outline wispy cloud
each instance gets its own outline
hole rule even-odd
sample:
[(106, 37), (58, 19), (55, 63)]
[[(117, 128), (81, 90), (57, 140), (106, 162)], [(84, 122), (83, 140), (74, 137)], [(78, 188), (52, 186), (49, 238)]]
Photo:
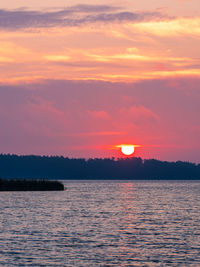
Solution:
[(115, 22), (113, 21), (121, 22), (125, 21), (134, 22), (157, 21), (167, 17), (167, 16), (159, 12), (130, 12), (121, 10), (115, 7), (103, 5), (78, 5), (55, 11), (44, 11), (20, 10), (22, 9), (14, 10), (10, 10), (0, 9), (0, 28), (9, 30), (13, 30), (31, 28), (43, 28), (47, 27), (49, 28), (59, 26), (65, 27), (68, 26), (76, 26), (87, 23), (104, 22)]
[(162, 37), (166, 36), (169, 37), (173, 37), (183, 35), (189, 35), (191, 36), (200, 35), (200, 18), (198, 17), (185, 17), (179, 18), (177, 17), (170, 21), (163, 21), (155, 22), (148, 23), (144, 22), (136, 25), (137, 29), (141, 31), (142, 32), (150, 33), (156, 36)]
[(107, 12), (114, 11), (120, 9), (119, 7), (110, 6), (106, 5), (90, 5), (78, 4), (80, 5), (71, 6), (73, 7), (69, 7), (66, 9), (70, 12), (76, 12), (91, 13), (96, 12), (94, 13), (103, 12)]

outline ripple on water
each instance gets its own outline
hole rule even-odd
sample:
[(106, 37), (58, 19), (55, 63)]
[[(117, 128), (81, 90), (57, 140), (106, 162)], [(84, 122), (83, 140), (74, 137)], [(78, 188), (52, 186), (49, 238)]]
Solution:
[(1, 210), (0, 225), (0, 266), (200, 266), (200, 219), (199, 202), (200, 182), (164, 182), (136, 181), (131, 182), (121, 181), (81, 181), (65, 181), (66, 191), (61, 192), (0, 192), (0, 206)]

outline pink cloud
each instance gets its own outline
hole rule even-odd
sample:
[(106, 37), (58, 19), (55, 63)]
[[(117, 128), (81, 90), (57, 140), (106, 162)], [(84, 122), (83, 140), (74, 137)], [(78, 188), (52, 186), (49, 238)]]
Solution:
[(110, 115), (105, 111), (103, 110), (99, 110), (101, 111), (88, 111), (89, 114), (95, 118), (99, 119), (108, 120), (110, 119)]
[(151, 123), (156, 121), (159, 120), (159, 116), (156, 114), (151, 110), (142, 105), (134, 105), (136, 106), (124, 107), (119, 110), (119, 112), (120, 116), (127, 119), (130, 123), (136, 124)]
[(126, 135), (127, 133), (128, 132), (117, 131), (119, 132), (115, 131), (100, 131), (98, 132), (88, 132), (76, 134), (73, 134), (73, 136), (111, 136), (122, 135)]
[[(199, 80), (195, 78), (194, 79), (160, 80), (155, 80), (132, 83), (110, 83), (94, 81), (48, 81), (41, 83), (28, 84), (19, 86), (0, 86), (0, 145), (2, 153), (49, 154), (56, 154), (75, 157), (119, 156), (116, 152), (105, 147), (123, 143), (132, 143), (142, 145), (136, 149), (136, 156), (153, 157), (164, 159), (190, 159), (198, 161), (199, 157), (199, 129), (200, 121), (199, 116), (200, 110), (199, 103), (200, 99)], [(84, 148), (79, 150), (74, 150), (73, 147)]]
[(65, 126), (67, 123), (67, 116), (64, 112), (53, 106), (53, 103), (40, 97), (34, 97), (32, 100), (27, 102), (24, 107), (24, 110), (29, 118), (25, 123), (27, 130), (36, 132), (37, 133), (41, 133), (43, 130), (43, 134), (54, 135), (59, 133), (59, 134), (65, 131)]

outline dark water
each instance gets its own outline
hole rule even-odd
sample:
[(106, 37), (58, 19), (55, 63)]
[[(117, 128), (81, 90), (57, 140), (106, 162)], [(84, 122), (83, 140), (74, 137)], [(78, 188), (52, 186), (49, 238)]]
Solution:
[(75, 182), (69, 181), (64, 183), (67, 190), (63, 192), (0, 192), (0, 207), (1, 211), (0, 224), (0, 266), (200, 266), (200, 182), (184, 182), (151, 181), (133, 182), (111, 181), (103, 182), (93, 181)]

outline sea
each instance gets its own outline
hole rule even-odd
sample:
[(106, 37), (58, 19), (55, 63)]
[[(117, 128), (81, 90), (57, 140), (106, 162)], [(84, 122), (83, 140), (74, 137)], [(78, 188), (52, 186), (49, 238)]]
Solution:
[(65, 191), (40, 192), (0, 192), (0, 266), (73, 266), (77, 267), (82, 266), (184, 266), (200, 267), (200, 181), (77, 181), (69, 180), (63, 182), (65, 186)]

